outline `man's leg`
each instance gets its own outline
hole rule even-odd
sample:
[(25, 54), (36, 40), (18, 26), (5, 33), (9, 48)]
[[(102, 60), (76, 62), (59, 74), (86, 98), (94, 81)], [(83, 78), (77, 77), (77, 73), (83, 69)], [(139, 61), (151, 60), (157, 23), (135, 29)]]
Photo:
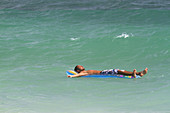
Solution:
[[(132, 72), (124, 70), (119, 70), (118, 68), (118, 74), (129, 75), (130, 76), (134, 74), (134, 72)], [(137, 76), (139, 73), (140, 72), (136, 72)]]
[[(133, 76), (134, 75), (134, 71), (132, 72), (124, 70), (119, 70), (118, 68), (117, 72), (118, 70), (118, 74), (128, 75), (131, 76), (132, 75)], [(142, 76), (146, 74), (148, 70), (148, 68), (144, 68), (146, 69), (140, 72), (136, 72), (135, 70), (136, 75), (138, 75)]]

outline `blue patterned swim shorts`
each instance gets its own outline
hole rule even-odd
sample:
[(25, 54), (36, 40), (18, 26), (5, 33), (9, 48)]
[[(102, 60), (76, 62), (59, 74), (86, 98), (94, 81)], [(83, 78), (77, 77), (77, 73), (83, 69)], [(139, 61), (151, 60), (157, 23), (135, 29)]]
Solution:
[(104, 70), (99, 74), (105, 75), (109, 75), (118, 74), (118, 69), (110, 69), (108, 70)]

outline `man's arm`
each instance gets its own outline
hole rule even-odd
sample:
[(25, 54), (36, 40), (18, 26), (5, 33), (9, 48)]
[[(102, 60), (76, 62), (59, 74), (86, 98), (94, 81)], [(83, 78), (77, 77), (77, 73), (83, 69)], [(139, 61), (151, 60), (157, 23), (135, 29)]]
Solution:
[(89, 74), (86, 72), (82, 72), (84, 73), (80, 73), (75, 75), (69, 75), (66, 77), (72, 77), (70, 78), (75, 77), (85, 76)]

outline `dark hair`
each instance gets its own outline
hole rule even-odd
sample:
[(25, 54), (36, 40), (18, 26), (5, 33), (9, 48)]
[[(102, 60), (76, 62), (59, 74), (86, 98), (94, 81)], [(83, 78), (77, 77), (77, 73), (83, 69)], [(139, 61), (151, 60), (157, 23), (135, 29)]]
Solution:
[(82, 71), (86, 70), (85, 69), (83, 66), (79, 65), (77, 65), (74, 70), (75, 71), (79, 73)]
[(78, 65), (74, 68), (74, 71), (78, 72), (76, 71), (79, 70)]

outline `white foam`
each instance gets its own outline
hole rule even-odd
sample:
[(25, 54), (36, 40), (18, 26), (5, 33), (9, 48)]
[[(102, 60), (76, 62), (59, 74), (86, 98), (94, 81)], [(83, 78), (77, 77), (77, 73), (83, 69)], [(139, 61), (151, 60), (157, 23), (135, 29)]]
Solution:
[(120, 35), (116, 36), (116, 38), (127, 38), (131, 36), (133, 36), (133, 34), (132, 33), (128, 34), (127, 33), (123, 33)]
[(78, 40), (80, 38), (70, 38), (70, 40), (75, 41), (73, 40)]

